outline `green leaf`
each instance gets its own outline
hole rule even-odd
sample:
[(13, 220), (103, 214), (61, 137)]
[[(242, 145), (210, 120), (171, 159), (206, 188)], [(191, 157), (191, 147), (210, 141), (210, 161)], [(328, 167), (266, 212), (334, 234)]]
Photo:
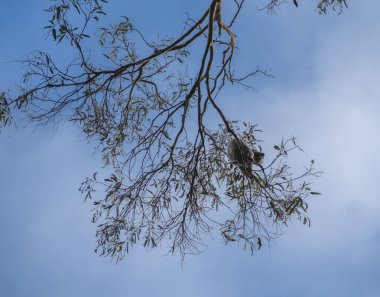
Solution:
[(260, 237), (257, 238), (258, 248), (260, 249), (262, 246), (262, 241)]
[(163, 131), (163, 134), (167, 139), (172, 140), (169, 135), (167, 131)]
[(55, 28), (53, 28), (52, 30), (52, 34), (55, 41), (57, 37), (57, 33)]

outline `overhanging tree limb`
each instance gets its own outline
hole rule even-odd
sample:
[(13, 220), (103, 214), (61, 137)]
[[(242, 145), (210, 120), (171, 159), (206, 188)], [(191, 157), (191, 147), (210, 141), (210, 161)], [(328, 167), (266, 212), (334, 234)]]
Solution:
[[(125, 18), (117, 25), (102, 29), (99, 41), (102, 57), (90, 58), (91, 43), (87, 31), (92, 21), (97, 21), (104, 12), (99, 0), (59, 0), (46, 10), (52, 15), (46, 32), (59, 44), (69, 44), (76, 53), (71, 63), (62, 68), (48, 53), (37, 51), (24, 61), (28, 69), (20, 86), (18, 96), (0, 96), (0, 118), (5, 120), (11, 106), (28, 113), (31, 120), (41, 124), (64, 118), (79, 125), (86, 135), (98, 143), (104, 162), (113, 172), (108, 178), (99, 179), (96, 174), (82, 183), (80, 190), (89, 198), (93, 198), (96, 190), (105, 194), (94, 202), (94, 222), (98, 223), (98, 250), (104, 255), (110, 255), (119, 260), (141, 239), (145, 247), (155, 247), (160, 243), (169, 243), (169, 251), (182, 254), (198, 253), (203, 243), (203, 234), (217, 229), (226, 242), (240, 241), (252, 252), (278, 235), (278, 227), (296, 218), (306, 224), (310, 222), (306, 215), (308, 195), (319, 194), (311, 190), (308, 178), (319, 175), (312, 162), (297, 175), (292, 172), (287, 157), (290, 152), (300, 149), (293, 137), (274, 147), (274, 159), (254, 168), (252, 179), (248, 179), (233, 167), (227, 157), (227, 144), (234, 138), (240, 138), (251, 148), (258, 146), (255, 125), (230, 120), (221, 107), (218, 96), (226, 84), (248, 84), (247, 80), (258, 74), (271, 75), (266, 69), (257, 69), (240, 77), (235, 76), (232, 66), (236, 39), (233, 28), (245, 1), (234, 0), (236, 7), (229, 22), (223, 18), (223, 0), (212, 0), (199, 19), (187, 21), (187, 28), (180, 37), (150, 42)], [(199, 63), (195, 70), (187, 71), (186, 62), (196, 45), (201, 51), (191, 64)], [(222, 122), (217, 130), (210, 129), (206, 115), (216, 113)], [(330, 5), (344, 5), (345, 1), (321, 0), (318, 7), (322, 13)], [(271, 0), (266, 7), (272, 9), (283, 1)], [(138, 55), (142, 47), (150, 51), (149, 55)], [(82, 17), (80, 26), (76, 24), (78, 16)], [(222, 215), (217, 212), (221, 207), (225, 210)]]

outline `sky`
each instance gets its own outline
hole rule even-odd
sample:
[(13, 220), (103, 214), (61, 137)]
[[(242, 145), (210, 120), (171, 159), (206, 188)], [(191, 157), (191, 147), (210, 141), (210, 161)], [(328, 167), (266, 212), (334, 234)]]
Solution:
[[(290, 225), (276, 242), (252, 256), (237, 245), (225, 246), (219, 236), (207, 241), (209, 247), (200, 255), (187, 257), (182, 266), (179, 257), (165, 255), (165, 251), (159, 249), (149, 252), (137, 246), (121, 263), (116, 264), (95, 254), (95, 226), (90, 223), (91, 204), (85, 204), (78, 190), (81, 181), (88, 175), (101, 169), (101, 161), (79, 129), (63, 123), (57, 127), (32, 128), (21, 119), (17, 126), (2, 131), (0, 135), (0, 296), (14, 297), (107, 296), (198, 296), (335, 297), (380, 297), (380, 199), (378, 191), (380, 142), (378, 128), (380, 124), (380, 20), (378, 16), (380, 5), (377, 0), (349, 1), (349, 8), (340, 15), (331, 11), (328, 15), (319, 15), (310, 1), (299, 1), (300, 7), (285, 6), (272, 15), (259, 10), (261, 1), (247, 1), (235, 30), (239, 47), (236, 56), (236, 64), (242, 72), (258, 65), (272, 68), (273, 78), (254, 80), (255, 91), (230, 87), (218, 98), (230, 118), (247, 120), (258, 124), (262, 131), (263, 148), (270, 148), (284, 137), (295, 136), (307, 153), (294, 161), (301, 163), (313, 158), (324, 176), (313, 181), (315, 190), (324, 194), (310, 200), (311, 228), (296, 224)], [(53, 51), (59, 58), (64, 59), (65, 52), (54, 47), (43, 36), (41, 29), (46, 25), (47, 16), (42, 10), (49, 4), (47, 0), (29, 0), (10, 1), (2, 0), (0, 14), (0, 89), (10, 89), (19, 79), (22, 72), (18, 64), (9, 62), (11, 58), (20, 59), (36, 48)], [(179, 33), (187, 12), (198, 16), (205, 7), (207, 1), (129, 1), (113, 0), (107, 9), (110, 23), (116, 21), (119, 15), (126, 15), (148, 35)]]

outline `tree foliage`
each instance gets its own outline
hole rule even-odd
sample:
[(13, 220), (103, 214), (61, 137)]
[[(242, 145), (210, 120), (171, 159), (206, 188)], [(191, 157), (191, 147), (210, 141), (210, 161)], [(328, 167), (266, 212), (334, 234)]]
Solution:
[[(296, 175), (288, 163), (288, 154), (301, 150), (293, 137), (274, 146), (274, 158), (254, 167), (252, 179), (247, 179), (227, 159), (227, 145), (234, 138), (240, 138), (251, 147), (260, 147), (255, 124), (232, 120), (223, 112), (217, 99), (226, 84), (248, 86), (250, 78), (258, 74), (270, 75), (267, 70), (259, 68), (241, 76), (235, 74), (233, 62), (236, 38), (233, 27), (244, 5), (245, 0), (234, 0), (235, 7), (228, 20), (224, 18), (222, 0), (209, 0), (209, 5), (198, 19), (187, 18), (182, 36), (148, 41), (126, 16), (116, 25), (100, 28), (96, 35), (89, 33), (93, 22), (98, 23), (105, 14), (105, 0), (52, 0), (49, 9), (50, 19), (45, 31), (59, 46), (70, 47), (75, 53), (71, 62), (62, 67), (48, 52), (36, 51), (23, 61), (27, 69), (16, 95), (1, 93), (0, 98), (0, 123), (4, 125), (10, 122), (11, 109), (26, 111), (31, 121), (42, 124), (63, 119), (76, 123), (88, 137), (98, 144), (106, 167), (112, 171), (109, 177), (101, 179), (95, 174), (82, 183), (80, 189), (87, 199), (92, 199), (95, 207), (93, 219), (98, 225), (97, 237), (98, 243), (97, 252), (120, 259), (140, 240), (145, 247), (153, 248), (162, 243), (169, 246), (169, 251), (183, 255), (200, 252), (204, 241), (203, 235), (217, 229), (226, 243), (238, 241), (252, 252), (278, 235), (280, 227), (292, 220), (298, 220), (309, 225), (307, 198), (318, 193), (311, 190), (308, 177), (319, 175), (312, 162)], [(318, 11), (325, 14), (329, 6), (340, 11), (346, 4), (345, 0), (321, 0), (316, 3)], [(220, 118), (220, 126), (213, 130), (207, 116), (214, 113)], [(270, 0), (264, 9), (272, 10), (285, 2), (280, 0)], [(189, 69), (188, 58), (197, 49), (202, 49), (192, 60), (195, 69)], [(95, 37), (101, 56), (93, 53)], [(297, 7), (300, 1), (292, 1)]]

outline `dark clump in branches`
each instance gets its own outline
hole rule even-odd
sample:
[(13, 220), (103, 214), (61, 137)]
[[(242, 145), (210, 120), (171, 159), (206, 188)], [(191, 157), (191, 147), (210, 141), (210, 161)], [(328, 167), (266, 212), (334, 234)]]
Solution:
[[(56, 0), (47, 10), (52, 16), (46, 31), (58, 44), (69, 43), (76, 54), (66, 67), (60, 67), (48, 53), (36, 51), (24, 62), (28, 70), (20, 87), (20, 94), (13, 99), (0, 95), (0, 120), (6, 124), (9, 120), (9, 107), (13, 106), (27, 112), (31, 120), (42, 124), (64, 118), (79, 125), (87, 136), (98, 142), (104, 162), (113, 172), (108, 178), (100, 180), (96, 174), (82, 183), (80, 190), (90, 199), (95, 199), (93, 221), (98, 223), (98, 251), (103, 255), (110, 255), (120, 260), (136, 242), (142, 241), (144, 246), (153, 248), (162, 243), (169, 246), (169, 251), (183, 255), (199, 252), (203, 244), (202, 235), (217, 229), (226, 243), (240, 241), (252, 252), (278, 235), (279, 227), (294, 219), (309, 225), (306, 198), (319, 193), (311, 191), (307, 178), (318, 175), (312, 162), (296, 175), (287, 163), (288, 153), (300, 149), (293, 137), (274, 147), (273, 159), (254, 165), (251, 178), (244, 176), (232, 165), (227, 156), (228, 143), (233, 139), (240, 139), (252, 148), (258, 145), (255, 128), (253, 124), (229, 120), (216, 99), (226, 84), (247, 85), (247, 80), (258, 74), (269, 75), (266, 69), (258, 69), (240, 77), (235, 75), (232, 64), (236, 37), (232, 29), (245, 0), (235, 0), (235, 10), (228, 22), (223, 17), (222, 0), (211, 0), (209, 6), (198, 19), (188, 19), (183, 34), (179, 37), (150, 42), (125, 17), (118, 25), (100, 29), (99, 46), (103, 58), (92, 58), (96, 50), (90, 54), (91, 40), (86, 30), (104, 14), (102, 0)], [(214, 131), (205, 120), (212, 112), (220, 117), (220, 127)], [(345, 4), (344, 0), (321, 0), (318, 7), (323, 13), (328, 5)], [(196, 69), (187, 70), (190, 52), (200, 48), (202, 52), (191, 60)], [(273, 0), (266, 7), (270, 9), (282, 2)], [(95, 191), (104, 192), (104, 197), (95, 198)], [(146, 50), (148, 55), (139, 55)]]

